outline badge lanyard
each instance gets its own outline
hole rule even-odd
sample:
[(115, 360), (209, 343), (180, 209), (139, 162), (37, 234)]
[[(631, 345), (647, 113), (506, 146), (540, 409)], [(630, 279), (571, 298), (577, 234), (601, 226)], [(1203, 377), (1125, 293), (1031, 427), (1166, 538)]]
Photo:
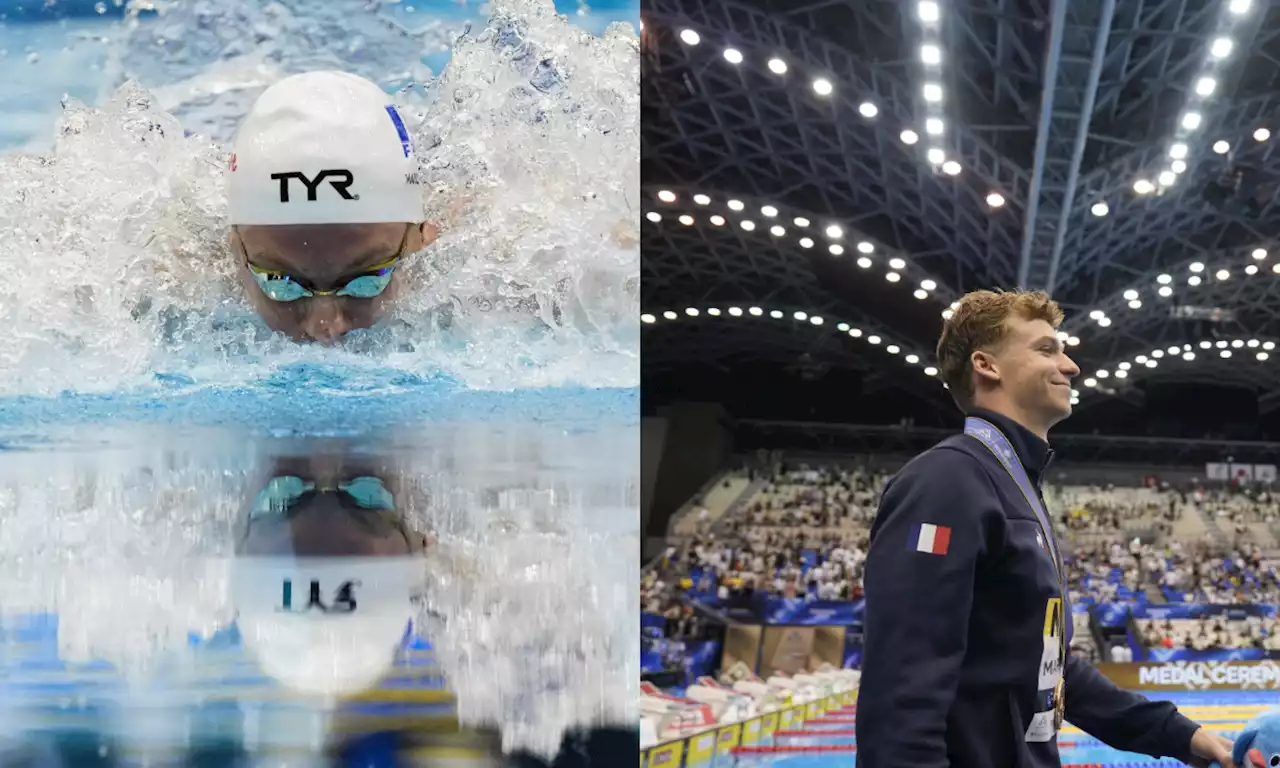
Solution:
[(1059, 623), (1059, 665), (1065, 665), (1067, 639), (1065, 622), (1066, 594), (1058, 548), (1047, 514), (1042, 505), (1038, 494), (1008, 438), (995, 426), (980, 418), (966, 417), (964, 433), (975, 438), (993, 453), (1019, 488), (1025, 500), (1034, 512), (1051, 557), (1060, 594)]

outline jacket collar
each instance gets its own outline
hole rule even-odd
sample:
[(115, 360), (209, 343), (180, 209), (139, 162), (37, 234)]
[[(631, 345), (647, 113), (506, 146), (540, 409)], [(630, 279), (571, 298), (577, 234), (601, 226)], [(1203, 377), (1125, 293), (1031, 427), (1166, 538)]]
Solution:
[(1014, 420), (1002, 414), (989, 410), (975, 407), (968, 410), (967, 415), (986, 420), (1000, 430), (1011, 443), (1031, 481), (1039, 488), (1044, 474), (1053, 458), (1054, 454), (1048, 443)]

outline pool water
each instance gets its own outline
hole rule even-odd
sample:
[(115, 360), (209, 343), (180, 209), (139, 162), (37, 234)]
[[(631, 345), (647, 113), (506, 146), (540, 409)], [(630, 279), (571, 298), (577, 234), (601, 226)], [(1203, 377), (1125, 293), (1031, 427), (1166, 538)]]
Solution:
[[(1150, 697), (1173, 701), (1182, 713), (1194, 721), (1231, 739), (1256, 715), (1277, 705), (1277, 694), (1266, 691), (1206, 691), (1179, 693), (1146, 693)], [(714, 767), (731, 766), (738, 768), (835, 768), (839, 766), (852, 766), (855, 754), (846, 748), (856, 744), (856, 737), (849, 735), (823, 735), (821, 731), (836, 729), (843, 731), (851, 728), (848, 724), (830, 725), (815, 723), (804, 726), (815, 733), (811, 736), (786, 736), (773, 740), (775, 744), (842, 747), (847, 750), (824, 754), (723, 755), (717, 758)], [(1085, 765), (1117, 768), (1133, 766), (1165, 766), (1172, 768), (1184, 765), (1172, 759), (1155, 759), (1148, 756), (1120, 751), (1100, 742), (1067, 723), (1059, 737), (1061, 759), (1063, 766), (1080, 766)]]
[[(479, 759), (515, 747), (551, 752), (565, 728), (588, 722), (632, 722), (637, 692), (635, 573), (638, 568), (638, 446), (631, 423), (599, 420), (589, 429), (507, 419), (493, 423), (420, 423), (344, 436), (270, 435), (235, 427), (175, 427), (167, 424), (81, 425), (74, 439), (9, 435), (0, 454), (0, 763), (43, 755), (56, 766), (75, 742), (112, 765), (186, 765), (201, 751), (302, 761), (393, 733), (419, 751), (471, 749)], [(277, 477), (302, 477), (333, 488), (359, 477), (376, 477), (394, 501), (396, 525), (381, 525), (367, 509), (300, 502), (288, 526), (260, 512), (262, 494)], [(294, 569), (302, 557), (324, 584), (304, 611), (302, 581), (282, 605), (278, 569)], [(321, 568), (357, 582), (355, 624), (328, 615), (341, 602)], [(409, 555), (404, 540), (425, 535), (426, 548)]]

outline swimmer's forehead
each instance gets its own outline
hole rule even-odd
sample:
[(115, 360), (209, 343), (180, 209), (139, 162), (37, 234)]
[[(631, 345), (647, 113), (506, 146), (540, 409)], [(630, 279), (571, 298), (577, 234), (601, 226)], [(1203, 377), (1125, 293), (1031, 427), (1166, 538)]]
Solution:
[(301, 225), (241, 226), (237, 230), (248, 254), (256, 266), (306, 274), (313, 271), (328, 274), (358, 273), (394, 255), (405, 235), (407, 224), (362, 224), (358, 225)]

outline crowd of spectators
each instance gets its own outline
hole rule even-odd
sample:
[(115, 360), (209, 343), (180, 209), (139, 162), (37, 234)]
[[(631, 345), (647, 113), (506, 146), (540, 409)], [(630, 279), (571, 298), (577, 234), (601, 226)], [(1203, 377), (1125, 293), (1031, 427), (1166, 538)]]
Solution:
[(1266, 651), (1280, 651), (1280, 619), (1266, 619), (1256, 616), (1251, 616), (1244, 619), (1230, 620), (1220, 617), (1192, 619), (1141, 619), (1136, 621), (1143, 644), (1151, 648), (1206, 650), (1218, 650), (1242, 648), (1253, 648)]
[[(658, 567), (644, 574), (641, 609), (669, 617), (668, 636), (681, 637), (700, 621), (686, 603), (695, 598), (723, 606), (744, 605), (759, 597), (816, 600), (855, 600), (860, 598), (869, 532), (888, 475), (862, 468), (790, 466), (771, 455), (757, 462), (754, 494), (718, 521), (668, 549)], [(1252, 536), (1248, 525), (1274, 523), (1280, 515), (1280, 502), (1265, 491), (1181, 489), (1149, 479), (1142, 488), (1067, 486), (1046, 488), (1046, 499), (1063, 545), (1071, 600), (1076, 603), (1129, 601), (1210, 603), (1215, 605), (1280, 602), (1279, 565)], [(1247, 625), (1192, 622), (1194, 626), (1143, 626), (1142, 641), (1169, 648), (1257, 647), (1280, 651), (1280, 643), (1260, 619)], [(1226, 524), (1193, 540), (1178, 540), (1175, 530), (1188, 514)], [(1101, 653), (1111, 659), (1130, 651), (1107, 647)], [(1086, 642), (1075, 650), (1097, 658), (1098, 652)], [(1204, 532), (1199, 520), (1179, 530)]]

